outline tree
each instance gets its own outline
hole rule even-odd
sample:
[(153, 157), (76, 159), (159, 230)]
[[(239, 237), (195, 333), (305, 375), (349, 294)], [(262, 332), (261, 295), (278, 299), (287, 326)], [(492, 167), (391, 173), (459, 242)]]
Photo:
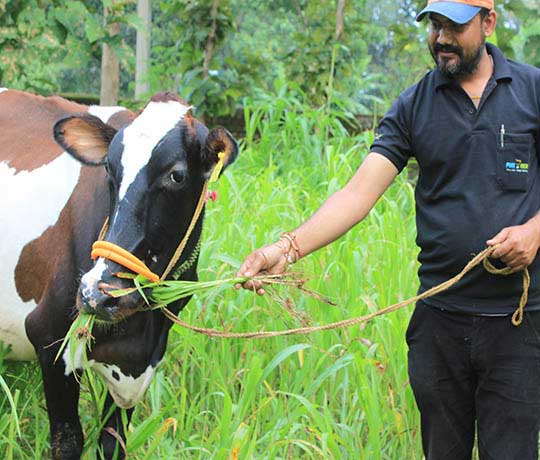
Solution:
[[(120, 69), (118, 57), (112, 46), (105, 41), (102, 46), (101, 80), (100, 99), (100, 105), (117, 105), (118, 101), (120, 78)], [(120, 24), (114, 20), (114, 8), (104, 5), (103, 13), (104, 21), (110, 38), (113, 39), (120, 33)], [(118, 0), (112, 0), (112, 6), (118, 2)]]
[(146, 94), (150, 92), (149, 74), (149, 70), (151, 43), (151, 27), (152, 21), (151, 4), (151, 0), (138, 0), (137, 14), (141, 21), (143, 26), (138, 28), (136, 42), (136, 71), (135, 98), (139, 100)]

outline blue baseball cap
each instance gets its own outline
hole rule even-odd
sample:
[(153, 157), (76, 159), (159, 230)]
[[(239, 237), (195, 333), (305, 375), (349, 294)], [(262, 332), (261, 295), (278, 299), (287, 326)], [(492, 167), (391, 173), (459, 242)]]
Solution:
[(469, 21), (484, 7), (490, 10), (493, 9), (494, 4), (493, 0), (457, 0), (451, 1), (429, 0), (427, 6), (420, 12), (416, 18), (416, 21), (420, 21), (429, 13), (436, 13), (444, 16), (458, 24), (464, 24)]

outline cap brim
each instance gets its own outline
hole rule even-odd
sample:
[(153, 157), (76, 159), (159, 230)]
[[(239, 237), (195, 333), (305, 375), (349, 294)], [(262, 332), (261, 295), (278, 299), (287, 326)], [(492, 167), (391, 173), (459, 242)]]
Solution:
[(416, 21), (421, 21), (428, 13), (436, 13), (444, 16), (456, 23), (460, 24), (464, 24), (471, 20), (481, 9), (481, 7), (472, 6), (456, 2), (451, 2), (439, 1), (429, 5), (420, 12), (416, 18)]

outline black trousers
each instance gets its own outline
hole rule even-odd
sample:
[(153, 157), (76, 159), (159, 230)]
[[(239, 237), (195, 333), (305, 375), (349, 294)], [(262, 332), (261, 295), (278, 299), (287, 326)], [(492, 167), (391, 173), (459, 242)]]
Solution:
[(492, 317), (457, 314), (430, 307), (420, 302), (413, 313), (407, 332), (410, 381), (421, 416), (422, 443), (426, 460), (471, 460), (476, 428), (480, 460), (538, 460), (538, 434), (540, 426), (540, 312), (526, 313), (522, 326), (514, 327), (509, 317)]

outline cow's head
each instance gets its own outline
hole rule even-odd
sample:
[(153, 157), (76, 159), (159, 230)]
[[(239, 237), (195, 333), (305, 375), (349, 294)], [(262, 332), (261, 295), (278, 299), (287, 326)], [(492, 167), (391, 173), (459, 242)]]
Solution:
[[(117, 131), (94, 116), (85, 114), (64, 118), (55, 125), (54, 134), (56, 141), (72, 156), (87, 165), (107, 168), (111, 203), (108, 229), (105, 239), (123, 248), (139, 258), (156, 274), (161, 275), (165, 269), (191, 221), (205, 181), (211, 173), (218, 159), (218, 153), (225, 152), (225, 166), (236, 159), (238, 151), (237, 143), (228, 131), (222, 128), (209, 130), (191, 115), (189, 106), (175, 96), (161, 94), (154, 97), (137, 118), (129, 125)], [(127, 270), (111, 261), (99, 258), (93, 268), (82, 277), (77, 300), (80, 309), (97, 314), (99, 319), (112, 321), (126, 317), (144, 305), (143, 299), (136, 293), (116, 299), (106, 293), (112, 289), (128, 287), (131, 282), (116, 277), (116, 273)], [(88, 219), (96, 219), (90, 215)]]

